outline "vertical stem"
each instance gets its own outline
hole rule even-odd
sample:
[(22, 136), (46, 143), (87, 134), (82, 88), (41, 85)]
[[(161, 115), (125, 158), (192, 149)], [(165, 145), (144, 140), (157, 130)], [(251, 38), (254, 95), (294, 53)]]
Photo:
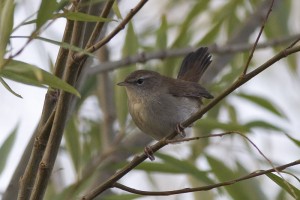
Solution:
[[(36, 130), (36, 134), (31, 138), (31, 140), (26, 148), (26, 152), (22, 155), (22, 160), (29, 157), (28, 165), (19, 165), (15, 172), (14, 176), (14, 180), (20, 179), (19, 192), (15, 191), (9, 192), (12, 194), (7, 194), (8, 200), (17, 198), (21, 200), (26, 200), (30, 198), (32, 187), (34, 183), (38, 169), (39, 163), (43, 156), (46, 144), (48, 140), (55, 112), (55, 107), (58, 96), (58, 91), (48, 90), (46, 95), (42, 114), (41, 119), (38, 126)], [(66, 61), (67, 55), (69, 51), (66, 49), (60, 48), (59, 54), (57, 60), (55, 67), (55, 73), (58, 77), (62, 77), (63, 72), (65, 68)], [(66, 42), (70, 41), (71, 34), (73, 29), (73, 22), (67, 21), (66, 27), (63, 38), (63, 41)], [(18, 174), (22, 174), (24, 175), (20, 178)], [(31, 147), (33, 143), (33, 148)]]
[[(58, 99), (57, 107), (55, 113), (53, 124), (44, 154), (40, 163), (36, 178), (30, 199), (33, 200), (39, 200), (43, 199), (50, 176), (57, 156), (61, 141), (71, 102), (73, 96), (71, 94), (61, 90), (61, 93)], [(74, 52), (70, 51), (68, 56), (67, 65), (64, 76), (64, 80), (71, 85), (75, 85), (78, 73), (80, 62), (74, 62), (73, 57)], [(77, 46), (80, 44), (82, 36), (81, 32), (84, 24), (85, 23), (76, 21), (74, 24), (73, 34), (72, 35), (71, 44)], [(85, 56), (84, 58), (81, 60), (85, 60)]]

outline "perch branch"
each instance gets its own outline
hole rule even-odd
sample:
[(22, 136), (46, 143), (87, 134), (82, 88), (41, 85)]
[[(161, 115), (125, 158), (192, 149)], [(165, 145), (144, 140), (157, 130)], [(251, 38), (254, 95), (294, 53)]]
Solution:
[[(234, 82), (231, 86), (218, 96), (202, 109), (193, 115), (188, 119), (181, 124), (186, 127), (193, 123), (200, 118), (217, 104), (231, 93), (241, 86), (266, 69), (271, 66), (278, 61), (287, 56), (300, 51), (300, 45), (295, 47), (287, 48), (281, 51), (256, 69), (249, 73), (244, 76), (239, 77), (239, 79)], [(127, 165), (122, 168), (106, 181), (87, 194), (82, 197), (82, 200), (90, 200), (100, 194), (107, 189), (112, 187), (118, 180), (124, 176), (135, 167), (147, 159), (147, 156), (144, 152), (143, 154), (135, 156), (133, 160)], [(177, 132), (173, 132), (170, 136), (166, 137), (150, 147), (154, 153), (161, 148), (168, 144), (166, 139), (171, 139), (176, 136)]]
[(143, 191), (128, 187), (119, 183), (115, 183), (111, 186), (132, 193), (141, 195), (156, 196), (165, 196), (179, 194), (194, 192), (205, 191), (221, 187), (230, 185), (249, 179), (263, 175), (271, 173), (277, 171), (282, 171), (287, 168), (300, 164), (300, 160), (296, 160), (296, 161), (283, 165), (279, 166), (275, 168), (271, 168), (267, 170), (260, 170), (253, 172), (249, 174), (236, 179), (231, 180), (219, 183), (200, 187), (188, 188), (181, 189), (177, 190), (163, 191), (155, 191), (157, 192), (149, 191)]

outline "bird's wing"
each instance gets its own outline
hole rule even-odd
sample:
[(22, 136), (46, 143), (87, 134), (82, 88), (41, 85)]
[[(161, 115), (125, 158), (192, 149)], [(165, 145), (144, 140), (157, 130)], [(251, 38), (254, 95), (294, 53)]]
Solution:
[(171, 83), (168, 88), (169, 88), (169, 90), (168, 92), (174, 96), (183, 97), (190, 97), (200, 99), (203, 97), (203, 98), (212, 99), (213, 97), (206, 89), (199, 84), (198, 84), (194, 82), (182, 81), (176, 80), (178, 81), (174, 81), (172, 85)]
[(211, 60), (211, 56), (208, 52), (208, 48), (206, 47), (202, 47), (200, 48), (194, 52), (189, 53), (184, 59), (181, 65), (177, 78), (178, 79), (194, 82), (198, 82), (212, 61)]

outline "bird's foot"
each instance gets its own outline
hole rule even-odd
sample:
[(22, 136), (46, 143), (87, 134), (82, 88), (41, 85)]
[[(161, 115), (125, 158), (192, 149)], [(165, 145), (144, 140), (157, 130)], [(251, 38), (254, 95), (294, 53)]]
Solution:
[(147, 145), (144, 149), (144, 152), (151, 161), (154, 161), (155, 159), (152, 149), (148, 146)]
[(182, 138), (186, 137), (186, 135), (185, 130), (184, 132), (185, 127), (183, 127), (179, 122), (176, 126), (175, 130)]

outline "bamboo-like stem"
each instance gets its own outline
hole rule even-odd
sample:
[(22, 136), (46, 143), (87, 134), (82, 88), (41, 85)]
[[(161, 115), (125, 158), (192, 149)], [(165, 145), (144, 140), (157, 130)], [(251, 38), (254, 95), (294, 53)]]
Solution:
[[(28, 162), (26, 168), (24, 169), (25, 165), (22, 170), (22, 165), (19, 165), (15, 172), (19, 174), (19, 171), (23, 171), (23, 175), (20, 180), (19, 192), (11, 193), (10, 198), (16, 199), (16, 195), (18, 195), (18, 199), (23, 200), (29, 199), (31, 194), (33, 184), (38, 170), (38, 166), (41, 159), (44, 153), (45, 147), (48, 140), (52, 125), (54, 117), (55, 111), (54, 107), (55, 107), (58, 96), (58, 91), (48, 90), (46, 96), (43, 109), (42, 116), (36, 131), (36, 135), (31, 138), (34, 142), (33, 149), (30, 152), (29, 148), (33, 148), (29, 146), (25, 149), (28, 149), (22, 157), (29, 157), (27, 154), (31, 154)], [(55, 70), (54, 74), (59, 77), (62, 77), (62, 75), (66, 61), (68, 50), (60, 48), (57, 61), (55, 65)], [(67, 21), (66, 27), (63, 38), (63, 42), (69, 42), (70, 34), (73, 30), (73, 21)]]
[[(30, 199), (33, 200), (42, 200), (54, 165), (59, 148), (63, 133), (64, 128), (68, 114), (69, 107), (72, 96), (71, 94), (64, 91), (61, 91), (58, 101), (52, 127), (45, 151), (45, 152), (39, 165), (39, 167), (34, 185)], [(65, 70), (64, 79), (67, 82), (71, 85), (75, 85), (76, 80), (79, 67), (79, 63), (74, 62), (73, 57), (73, 53), (71, 50), (68, 57), (67, 66)], [(81, 41), (82, 36), (81, 32), (84, 24), (85, 23), (76, 21), (74, 27), (71, 42), (72, 45), (78, 46)]]

